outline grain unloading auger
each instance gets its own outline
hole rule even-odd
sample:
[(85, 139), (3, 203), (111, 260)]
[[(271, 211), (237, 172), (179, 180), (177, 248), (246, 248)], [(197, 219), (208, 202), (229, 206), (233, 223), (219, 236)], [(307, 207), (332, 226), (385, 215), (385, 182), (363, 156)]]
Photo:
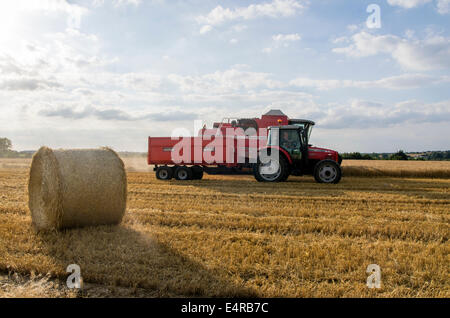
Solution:
[(340, 166), (342, 159), (338, 152), (329, 149), (314, 147), (308, 143), (315, 122), (301, 119), (290, 119), (279, 110), (271, 110), (260, 118), (246, 119), (227, 119), (213, 125), (212, 129), (202, 128), (197, 137), (183, 137), (179, 139), (174, 139), (170, 137), (148, 137), (148, 165), (155, 165), (156, 177), (161, 180), (169, 180), (173, 178), (183, 180), (201, 179), (204, 172), (211, 174), (232, 174), (253, 173), (256, 180), (263, 182), (285, 182), (290, 175), (313, 175), (316, 181), (322, 183), (339, 183), (342, 174)]

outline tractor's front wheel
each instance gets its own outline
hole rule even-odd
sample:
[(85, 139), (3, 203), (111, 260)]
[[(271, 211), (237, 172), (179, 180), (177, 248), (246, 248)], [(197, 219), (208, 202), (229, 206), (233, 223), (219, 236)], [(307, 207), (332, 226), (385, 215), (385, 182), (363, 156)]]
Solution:
[(289, 172), (289, 168), (288, 164), (284, 158), (280, 156), (278, 159), (272, 158), (268, 159), (270, 160), (260, 161), (254, 165), (253, 169), (254, 175), (256, 180), (260, 182), (281, 182), (286, 180)]
[(332, 160), (323, 160), (317, 163), (314, 170), (314, 174), (315, 180), (319, 183), (331, 183), (338, 184), (342, 176), (342, 171), (340, 165), (336, 162)]

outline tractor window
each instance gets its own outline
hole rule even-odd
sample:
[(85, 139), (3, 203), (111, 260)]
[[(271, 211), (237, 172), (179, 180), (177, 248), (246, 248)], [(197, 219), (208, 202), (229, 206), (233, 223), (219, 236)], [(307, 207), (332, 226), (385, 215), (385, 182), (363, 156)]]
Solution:
[(291, 125), (297, 126), (302, 129), (306, 128), (305, 127), (305, 123), (294, 123)]
[(312, 127), (311, 125), (309, 126), (308, 127), (307, 134), (308, 142), (309, 142), (312, 130), (313, 125)]
[(279, 128), (272, 127), (269, 131), (267, 142), (267, 145), (270, 146), (278, 146), (279, 144), (279, 132), (280, 134)]
[(298, 130), (290, 129), (289, 130), (285, 130), (280, 132), (280, 146), (286, 149), (290, 153), (295, 150), (300, 150), (301, 144), (299, 135)]

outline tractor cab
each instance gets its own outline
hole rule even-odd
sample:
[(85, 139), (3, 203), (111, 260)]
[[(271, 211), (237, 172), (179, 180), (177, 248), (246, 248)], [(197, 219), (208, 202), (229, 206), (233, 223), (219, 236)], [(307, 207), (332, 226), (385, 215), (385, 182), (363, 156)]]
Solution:
[(288, 125), (280, 126), (273, 126), (269, 127), (268, 142), (268, 146), (280, 146), (291, 154), (301, 154), (303, 151), (306, 156), (308, 149), (310, 136), (311, 136), (312, 129), (315, 124), (315, 122), (309, 120), (299, 119), (290, 119)]
[(308, 146), (308, 142), (309, 138), (308, 131), (302, 127), (298, 125), (288, 125), (284, 126), (277, 126), (269, 127), (268, 142), (267, 147), (279, 147), (288, 153), (292, 161), (299, 161), (306, 158)]
[(315, 122), (313, 121), (301, 119), (290, 119), (289, 121), (289, 125), (297, 126), (298, 127), (302, 129), (306, 134), (308, 141), (309, 143), (309, 141), (313, 126), (315, 125)]

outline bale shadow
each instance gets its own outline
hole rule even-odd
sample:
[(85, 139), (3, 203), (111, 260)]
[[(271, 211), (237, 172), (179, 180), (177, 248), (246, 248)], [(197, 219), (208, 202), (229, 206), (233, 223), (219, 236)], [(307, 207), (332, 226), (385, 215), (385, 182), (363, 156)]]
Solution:
[[(160, 242), (151, 236), (147, 236), (126, 226), (100, 226), (94, 227), (66, 230), (58, 233), (42, 233), (38, 234), (43, 246), (43, 252), (53, 259), (60, 271), (52, 274), (64, 281), (69, 274), (64, 272), (69, 264), (76, 264), (80, 266), (83, 279), (85, 283), (92, 283), (111, 286), (146, 289), (154, 297), (257, 297), (256, 291), (235, 284), (220, 276), (219, 272), (211, 270), (181, 254), (169, 246)], [(186, 251), (185, 255), (190, 252)]]

